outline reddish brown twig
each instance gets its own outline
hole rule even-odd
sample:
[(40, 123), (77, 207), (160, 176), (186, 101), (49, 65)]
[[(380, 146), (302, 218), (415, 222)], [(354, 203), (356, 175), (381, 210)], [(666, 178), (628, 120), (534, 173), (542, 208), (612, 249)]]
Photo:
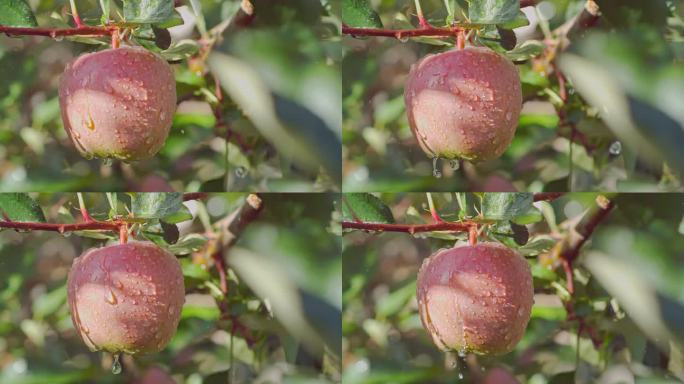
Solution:
[(256, 341), (249, 328), (243, 325), (240, 321), (238, 317), (231, 314), (227, 299), (229, 292), (227, 267), (227, 263), (226, 259), (229, 249), (234, 245), (238, 238), (247, 226), (256, 219), (263, 208), (263, 202), (259, 196), (255, 194), (249, 194), (243, 205), (227, 217), (216, 224), (219, 229), (219, 234), (216, 243), (217, 249), (212, 254), (212, 259), (219, 275), (220, 289), (224, 296), (224, 300), (217, 300), (217, 304), (221, 312), (221, 318), (230, 321), (231, 327), (231, 332), (238, 333), (251, 347)]
[(195, 192), (191, 193), (184, 193), (183, 196), (183, 201), (198, 200), (203, 200), (207, 198), (208, 198), (209, 194), (205, 192)]
[(390, 37), (402, 40), (411, 37), (425, 36), (442, 37), (456, 37), (460, 31), (472, 28), (460, 27), (443, 28), (430, 26), (413, 29), (392, 29), (370, 28), (362, 28), (350, 27), (343, 24), (342, 29), (343, 34), (354, 36), (367, 36)]
[(44, 28), (38, 27), (34, 28), (30, 27), (13, 27), (0, 25), (0, 33), (3, 33), (9, 36), (42, 36), (54, 38), (56, 37), (73, 36), (108, 36), (112, 35), (118, 31), (119, 27), (114, 25), (102, 26), (83, 26), (72, 28)]
[(342, 221), (342, 228), (349, 229), (355, 229), (379, 232), (403, 232), (411, 234), (422, 232), (446, 231), (451, 232), (468, 232), (474, 223), (467, 222), (440, 222), (429, 224), (397, 224), (375, 223), (358, 222)]
[(579, 254), (579, 251), (593, 233), (598, 225), (603, 221), (614, 208), (614, 202), (602, 196), (596, 198), (598, 209), (586, 222), (583, 226), (576, 230), (582, 236), (568, 247), (561, 255), (562, 263), (566, 277), (566, 287), (568, 292), (572, 297), (568, 300), (564, 301), (564, 306), (566, 310), (568, 320), (578, 322), (578, 334), (587, 334), (590, 338), (597, 349), (602, 345), (602, 340), (595, 329), (588, 325), (584, 317), (576, 315), (572, 298), (575, 292), (573, 269), (573, 264)]
[(564, 193), (562, 192), (543, 192), (541, 193), (535, 193), (533, 196), (533, 201), (537, 202), (538, 201), (552, 201), (557, 199), (561, 197)]
[(85, 231), (89, 230), (94, 231), (111, 231), (118, 232), (120, 227), (128, 224), (124, 220), (105, 221), (92, 221), (70, 224), (47, 223), (35, 222), (21, 222), (8, 220), (6, 216), (4, 218), (0, 223), (0, 228), (5, 228), (26, 231), (31, 231), (36, 230), (57, 232), (61, 233), (79, 231)]
[(577, 232), (582, 236), (568, 247), (561, 255), (562, 258), (566, 260), (571, 264), (578, 256), (580, 250), (593, 233), (598, 225), (603, 221), (614, 208), (614, 202), (600, 195), (597, 198), (598, 209), (586, 222), (583, 226), (577, 229)]

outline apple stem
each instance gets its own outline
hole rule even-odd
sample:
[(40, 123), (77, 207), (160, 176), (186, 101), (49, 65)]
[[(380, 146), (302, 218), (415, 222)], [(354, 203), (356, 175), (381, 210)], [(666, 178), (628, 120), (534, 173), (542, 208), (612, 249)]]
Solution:
[(474, 224), (470, 226), (469, 231), (469, 243), (472, 247), (473, 246), (477, 244), (478, 234), (478, 224)]
[(457, 35), (457, 49), (459, 50), (463, 50), (465, 47), (465, 42), (466, 40), (464, 31), (459, 31), (459, 32)]
[(119, 230), (119, 236), (120, 244), (126, 244), (128, 241), (128, 224), (124, 223), (120, 225)]

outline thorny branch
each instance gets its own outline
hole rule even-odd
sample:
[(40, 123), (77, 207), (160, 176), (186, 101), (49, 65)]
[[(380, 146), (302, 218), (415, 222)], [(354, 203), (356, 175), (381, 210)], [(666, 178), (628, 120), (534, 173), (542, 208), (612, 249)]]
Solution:
[(582, 316), (577, 315), (572, 301), (575, 291), (573, 269), (573, 263), (577, 258), (582, 247), (593, 233), (598, 225), (608, 216), (615, 206), (613, 201), (599, 195), (596, 200), (599, 209), (588, 219), (584, 225), (576, 230), (581, 236), (567, 247), (561, 254), (561, 260), (566, 277), (566, 287), (568, 292), (571, 296), (570, 300), (566, 300), (563, 304), (566, 310), (568, 320), (576, 320), (578, 323), (578, 334), (586, 333), (590, 338), (597, 349), (602, 345), (602, 340), (595, 329), (588, 325)]
[[(480, 224), (473, 221), (448, 222), (442, 219), (434, 208), (431, 197), (428, 197), (431, 215), (434, 220), (434, 223), (424, 224), (402, 224), (374, 223), (364, 222), (358, 219), (352, 211), (353, 221), (342, 221), (342, 229), (353, 229), (380, 232), (402, 232), (412, 234), (423, 232), (445, 231), (450, 232), (468, 232), (471, 243), (477, 238), (473, 239), (473, 227), (476, 231)], [(533, 195), (533, 201), (551, 201), (556, 199), (563, 195), (563, 193), (550, 192), (546, 193), (537, 193)]]
[(44, 36), (52, 38), (70, 36), (108, 36), (112, 35), (118, 31), (120, 27), (115, 25), (101, 26), (89, 26), (85, 25), (72, 28), (23, 27), (18, 27), (4, 26), (0, 25), (0, 33), (4, 33), (8, 36)]
[[(220, 289), (226, 299), (229, 293), (227, 266), (226, 258), (230, 249), (235, 243), (241, 234), (248, 225), (256, 219), (263, 208), (263, 201), (257, 194), (250, 194), (239, 208), (227, 217), (216, 223), (218, 230), (217, 236), (214, 240), (215, 244), (215, 248), (212, 254), (212, 258), (219, 275)], [(254, 344), (255, 340), (248, 327), (244, 326), (235, 315), (232, 315), (227, 301), (223, 300), (217, 301), (221, 314), (221, 318), (230, 320), (232, 333), (239, 333), (244, 340), (250, 345)]]
[[(78, 231), (111, 231), (117, 233), (121, 233), (122, 228), (128, 228), (130, 223), (123, 218), (117, 218), (112, 220), (100, 221), (93, 219), (84, 204), (79, 204), (82, 218), (82, 222), (76, 223), (51, 223), (35, 222), (13, 221), (4, 211), (0, 211), (2, 215), (2, 220), (0, 220), (0, 228), (13, 229), (23, 231), (30, 231), (34, 230), (58, 232), (62, 233)], [(182, 196), (184, 201), (201, 199), (206, 198), (207, 193), (187, 193)]]
[(371, 28), (360, 28), (350, 27), (343, 24), (342, 29), (342, 33), (353, 37), (360, 36), (368, 36), (391, 37), (398, 39), (404, 39), (412, 37), (424, 36), (443, 37), (456, 37), (461, 32), (470, 28), (460, 27), (452, 27), (448, 28), (434, 27), (432, 26), (413, 29), (393, 29)]

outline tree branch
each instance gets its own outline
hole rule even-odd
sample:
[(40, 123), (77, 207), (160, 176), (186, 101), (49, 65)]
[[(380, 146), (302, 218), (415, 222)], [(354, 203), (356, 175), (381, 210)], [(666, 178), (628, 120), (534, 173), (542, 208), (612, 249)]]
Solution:
[(446, 231), (453, 232), (468, 232), (472, 226), (476, 225), (475, 223), (465, 222), (439, 222), (431, 224), (396, 224), (374, 223), (358, 222), (342, 221), (342, 229), (356, 229), (380, 232), (403, 232), (413, 234), (421, 232)]
[(45, 223), (37, 222), (22, 222), (12, 221), (5, 217), (0, 223), (0, 228), (5, 228), (18, 230), (31, 231), (35, 230), (48, 231), (63, 233), (68, 232), (89, 230), (98, 231), (119, 231), (120, 227), (128, 225), (125, 221), (120, 220), (112, 221), (91, 221), (72, 224)]
[[(216, 223), (219, 228), (219, 236), (217, 240), (217, 250), (211, 255), (219, 276), (220, 288), (225, 298), (227, 298), (229, 293), (227, 266), (226, 258), (229, 248), (233, 246), (241, 234), (248, 225), (256, 219), (263, 208), (263, 201), (257, 194), (249, 194), (242, 206), (224, 219)], [(227, 300), (216, 300), (221, 313), (221, 318), (230, 320), (231, 326), (231, 332), (237, 332), (250, 346), (254, 344), (255, 340), (249, 328), (245, 326), (239, 321), (238, 316), (231, 314)]]
[(573, 269), (573, 263), (577, 258), (582, 247), (593, 233), (598, 225), (605, 219), (615, 206), (613, 202), (600, 194), (596, 199), (598, 209), (588, 220), (582, 227), (576, 230), (582, 236), (561, 254), (561, 260), (566, 277), (566, 286), (571, 298), (563, 303), (567, 313), (567, 319), (571, 321), (578, 321), (578, 334), (581, 335), (584, 333), (588, 335), (596, 349), (600, 348), (603, 342), (595, 329), (588, 325), (584, 317), (580, 316), (576, 313), (572, 299), (575, 293)]
[(557, 199), (561, 197), (564, 193), (562, 192), (543, 192), (541, 193), (535, 193), (533, 196), (533, 200), (534, 202), (543, 201), (552, 201)]
[(73, 28), (43, 28), (39, 27), (35, 28), (29, 27), (13, 27), (0, 25), (0, 33), (3, 33), (9, 36), (19, 36), (23, 35), (32, 36), (44, 36), (53, 38), (67, 36), (108, 36), (112, 35), (119, 30), (118, 26), (111, 25), (102, 27), (96, 26), (81, 26)]
[(233, 246), (241, 234), (247, 226), (249, 224), (256, 219), (263, 208), (263, 200), (256, 194), (249, 194), (243, 205), (229, 216), (217, 223), (220, 231), (219, 236), (220, 243), (224, 250), (224, 251)]
[(577, 232), (582, 236), (568, 247), (561, 255), (562, 258), (566, 260), (572, 265), (578, 256), (580, 250), (594, 232), (596, 228), (608, 215), (614, 208), (614, 202), (601, 195), (596, 198), (598, 209), (588, 220), (583, 226), (577, 229)]
[(459, 26), (461, 27), (443, 28), (430, 26), (413, 29), (398, 29), (362, 28), (349, 27), (349, 26), (343, 24), (342, 29), (343, 34), (354, 36), (368, 36), (391, 37), (398, 39), (403, 39), (411, 37), (423, 36), (446, 37), (450, 36), (455, 37), (462, 31), (475, 28), (475, 26), (469, 27)]
[(183, 201), (198, 200), (203, 200), (207, 198), (208, 198), (209, 194), (205, 192), (196, 192), (192, 193), (184, 193), (183, 196)]

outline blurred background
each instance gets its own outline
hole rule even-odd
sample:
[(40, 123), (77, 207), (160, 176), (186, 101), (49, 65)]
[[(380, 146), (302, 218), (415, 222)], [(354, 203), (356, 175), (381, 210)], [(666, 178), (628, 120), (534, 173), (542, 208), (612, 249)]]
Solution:
[[(178, 241), (164, 246), (178, 256), (182, 266), (187, 294), (178, 331), (168, 346), (160, 353), (142, 356), (122, 355), (123, 373), (112, 375), (112, 357), (109, 353), (90, 352), (74, 330), (66, 301), (66, 278), (73, 259), (89, 248), (102, 246), (113, 240), (101, 233), (65, 233), (0, 231), (0, 383), (145, 383), (326, 383), (339, 381), (341, 269), (339, 226), (334, 209), (338, 197), (328, 194), (262, 194), (264, 207), (259, 217), (248, 226), (227, 257), (230, 267), (228, 297), (221, 296), (218, 275), (211, 256), (213, 249), (204, 225), (221, 220), (242, 204), (246, 194), (211, 194), (206, 200), (184, 203), (195, 218), (177, 224), (180, 234)], [(49, 223), (68, 223), (79, 217), (76, 194), (40, 194), (35, 196)], [(106, 219), (110, 211), (105, 194), (84, 195), (86, 205), (95, 219)], [(238, 319), (251, 335), (250, 345), (240, 332), (231, 335), (231, 321), (219, 311), (218, 301), (227, 303), (230, 316)], [(120, 206), (128, 204), (127, 195), (119, 195)], [(154, 226), (149, 225), (144, 232), (149, 239)]]
[[(617, 191), (636, 192), (681, 190), (684, 158), (680, 149), (684, 142), (684, 116), (679, 101), (684, 97), (683, 32), (684, 3), (680, 1), (596, 0), (541, 0), (521, 9), (531, 24), (514, 29), (518, 44), (508, 56), (517, 60), (522, 84), (524, 104), (514, 141), (501, 158), (478, 164), (464, 162), (456, 169), (444, 160), (437, 165), (443, 177), (433, 178), (433, 163), (419, 147), (408, 126), (403, 97), (405, 79), (411, 66), (427, 54), (452, 49), (455, 39), (414, 38), (403, 42), (393, 38), (344, 36), (343, 81), (343, 175), (345, 192), (360, 191)], [(416, 28), (417, 22), (414, 1), (371, 1), (386, 29)], [(448, 3), (457, 20), (464, 21), (461, 13), (466, 1), (421, 0), (422, 10), (434, 26), (446, 26)], [(585, 5), (599, 6), (601, 15), (591, 28), (569, 27)], [(564, 96), (556, 76), (559, 68), (568, 80)]]
[[(84, 159), (78, 153), (63, 129), (57, 92), (60, 77), (67, 64), (81, 53), (107, 48), (107, 39), (79, 38), (71, 40), (24, 36), (11, 38), (0, 34), (0, 191), (106, 191), (119, 190), (154, 191), (319, 191), (340, 189), (341, 84), (340, 73), (339, 12), (329, 0), (251, 1), (255, 13), (252, 20), (241, 11), (242, 0), (204, 0), (193, 2), (200, 16), (194, 12), (190, 1), (175, 1), (177, 13), (184, 23), (168, 29), (165, 50), (154, 44), (155, 36), (137, 39), (137, 43), (159, 52), (174, 65), (179, 103), (169, 138), (160, 153), (152, 159), (131, 164)], [(72, 23), (68, 1), (29, 1), (40, 27), (67, 27)], [(78, 0), (76, 4), (82, 18), (90, 25), (98, 25), (102, 14), (98, 0)], [(209, 42), (199, 32), (217, 27), (223, 31), (211, 50), (200, 52), (200, 41)], [(223, 100), (217, 100), (215, 78), (223, 85)], [(112, 15), (121, 10), (121, 1), (112, 1)], [(152, 29), (141, 28), (140, 35), (152, 35)], [(250, 118), (243, 111), (251, 112)]]
[[(529, 239), (523, 247), (510, 240), (505, 244), (515, 248), (528, 259), (534, 279), (535, 297), (531, 320), (523, 339), (511, 353), (498, 357), (469, 355), (454, 367), (446, 363), (445, 354), (435, 347), (420, 321), (415, 295), (417, 274), (423, 260), (441, 248), (449, 248), (466, 235), (441, 233), (422, 234), (345, 232), (343, 236), (343, 383), (604, 383), (671, 383), (684, 381), (684, 293), (681, 282), (684, 276), (684, 194), (632, 194), (606, 195), (617, 204), (586, 243), (574, 268), (575, 293), (571, 300), (575, 311), (593, 335), (585, 331), (578, 337), (578, 320), (569, 320), (562, 301), (570, 298), (558, 255), (558, 244), (577, 235), (576, 229), (587, 221), (596, 208), (596, 193), (569, 193), (555, 201), (534, 203), (544, 219), (528, 225)], [(381, 200), (389, 206), (397, 223), (432, 223), (425, 194), (380, 194)], [(438, 212), (446, 219), (454, 220), (459, 207), (453, 195), (432, 193)]]

